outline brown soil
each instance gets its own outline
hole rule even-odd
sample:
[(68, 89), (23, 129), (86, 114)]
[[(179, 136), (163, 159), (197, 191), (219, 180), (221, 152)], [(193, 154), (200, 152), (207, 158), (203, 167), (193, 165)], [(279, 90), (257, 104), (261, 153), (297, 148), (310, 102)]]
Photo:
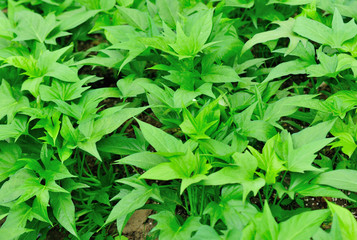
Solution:
[(148, 234), (154, 226), (154, 224), (153, 220), (148, 218), (152, 213), (152, 210), (145, 209), (141, 209), (134, 212), (134, 213), (129, 220), (125, 227), (124, 226), (123, 235), (125, 236), (130, 240), (144, 240)]

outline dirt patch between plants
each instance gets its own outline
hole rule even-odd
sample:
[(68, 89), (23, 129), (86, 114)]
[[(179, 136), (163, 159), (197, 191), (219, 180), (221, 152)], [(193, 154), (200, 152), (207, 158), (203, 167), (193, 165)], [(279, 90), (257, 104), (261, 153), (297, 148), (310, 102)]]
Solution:
[(131, 240), (144, 240), (153, 227), (154, 227), (153, 220), (148, 218), (152, 213), (152, 210), (144, 209), (139, 210), (135, 211), (124, 228), (123, 233), (124, 236)]

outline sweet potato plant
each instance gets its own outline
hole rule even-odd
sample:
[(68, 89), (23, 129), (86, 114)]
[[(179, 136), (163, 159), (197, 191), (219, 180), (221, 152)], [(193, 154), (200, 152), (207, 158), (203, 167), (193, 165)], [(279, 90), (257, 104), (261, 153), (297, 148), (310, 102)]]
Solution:
[(0, 240), (19, 239), (23, 240), (48, 239), (112, 240), (137, 239), (122, 233), (131, 217), (138, 209), (151, 209), (149, 219), (153, 226), (139, 239), (180, 240), (258, 240), (300, 240), (357, 239), (357, 114), (357, 1), (350, 0), (30, 0), (1, 0), (0, 8)]

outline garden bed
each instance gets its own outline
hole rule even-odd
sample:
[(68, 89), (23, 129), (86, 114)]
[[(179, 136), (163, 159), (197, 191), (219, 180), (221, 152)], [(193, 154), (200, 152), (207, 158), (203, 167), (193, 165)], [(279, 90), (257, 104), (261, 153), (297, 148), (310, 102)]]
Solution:
[(0, 2), (0, 217), (0, 239), (68, 239), (93, 240), (246, 239), (357, 239), (357, 115), (357, 1), (235, 0), (57, 0), (9, 0)]

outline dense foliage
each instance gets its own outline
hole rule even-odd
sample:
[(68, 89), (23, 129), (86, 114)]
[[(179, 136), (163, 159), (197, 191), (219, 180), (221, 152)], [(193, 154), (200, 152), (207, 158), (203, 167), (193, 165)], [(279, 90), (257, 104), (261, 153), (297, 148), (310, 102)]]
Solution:
[(126, 239), (122, 232), (133, 213), (139, 209), (152, 209), (151, 220), (155, 226), (145, 238), (167, 240), (305, 239), (357, 239), (356, 205), (357, 195), (357, 24), (357, 1), (351, 0), (42, 0), (1, 0), (0, 6), (0, 170), (0, 239), (48, 239), (55, 230), (65, 239)]

